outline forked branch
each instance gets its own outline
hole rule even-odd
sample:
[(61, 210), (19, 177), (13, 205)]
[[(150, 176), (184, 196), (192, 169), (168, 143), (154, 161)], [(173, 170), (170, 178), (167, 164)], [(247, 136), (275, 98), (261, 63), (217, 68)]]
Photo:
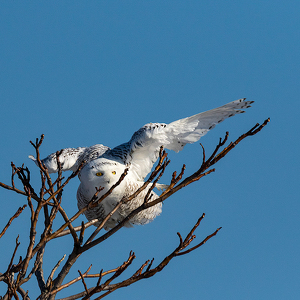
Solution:
[(99, 279), (97, 285), (91, 288), (86, 288), (85, 292), (80, 293), (60, 300), (74, 300), (80, 298), (84, 300), (88, 299), (92, 296), (96, 294), (103, 293), (94, 299), (101, 299), (114, 291), (123, 287), (126, 287), (140, 280), (151, 277), (165, 268), (174, 257), (184, 255), (200, 247), (219, 232), (220, 228), (208, 236), (195, 246), (189, 249), (185, 249), (190, 245), (190, 243), (197, 237), (193, 234), (200, 224), (201, 220), (204, 218), (205, 214), (203, 214), (198, 220), (197, 222), (183, 240), (179, 232), (178, 235), (180, 239), (179, 244), (172, 253), (165, 257), (156, 267), (152, 268), (152, 266), (154, 259), (148, 260), (139, 268), (127, 279), (114, 284), (110, 283), (126, 270), (125, 269), (131, 264), (133, 259), (135, 258), (135, 254), (131, 252), (127, 261), (126, 261), (115, 271), (114, 275), (110, 278), (103, 284), (99, 285)]

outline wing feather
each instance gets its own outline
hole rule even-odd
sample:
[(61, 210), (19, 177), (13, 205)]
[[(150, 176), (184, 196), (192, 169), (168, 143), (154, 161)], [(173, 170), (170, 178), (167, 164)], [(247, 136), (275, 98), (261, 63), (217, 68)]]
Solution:
[[(67, 148), (63, 149), (59, 157), (63, 171), (67, 171), (70, 170), (74, 172), (76, 171), (82, 162), (82, 161), (86, 161), (86, 163), (104, 154), (104, 153), (111, 148), (105, 146), (101, 144), (97, 144), (90, 147)], [(57, 164), (56, 153), (52, 153), (42, 160), (45, 165), (50, 173), (54, 173), (58, 172), (58, 168)], [(28, 157), (33, 160), (37, 165), (37, 160), (31, 155)]]
[(175, 121), (169, 124), (159, 123), (150, 123), (145, 125), (134, 133), (130, 141), (120, 145), (105, 153), (105, 157), (118, 160), (125, 164), (131, 164), (131, 169), (138, 180), (143, 180), (151, 170), (158, 157), (159, 150), (161, 146), (167, 149), (173, 150), (177, 152), (183, 149), (186, 144), (196, 142), (210, 130), (214, 128), (217, 124), (234, 115), (245, 112), (243, 109), (248, 108), (253, 101), (245, 101), (245, 97), (217, 108)]

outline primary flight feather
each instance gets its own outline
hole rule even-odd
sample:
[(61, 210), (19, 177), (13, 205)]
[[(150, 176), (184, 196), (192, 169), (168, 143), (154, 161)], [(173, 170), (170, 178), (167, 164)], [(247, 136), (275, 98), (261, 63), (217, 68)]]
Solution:
[[(80, 183), (77, 193), (77, 204), (79, 209), (85, 207), (91, 200), (95, 192), (95, 188), (105, 188), (97, 195), (98, 199), (111, 188), (119, 179), (125, 168), (129, 167), (128, 174), (120, 184), (114, 189), (112, 193), (97, 206), (84, 212), (88, 220), (98, 219), (97, 226), (107, 216), (123, 197), (131, 195), (144, 184), (144, 179), (150, 172), (159, 155), (160, 146), (178, 152), (188, 143), (193, 143), (197, 141), (219, 123), (236, 114), (243, 113), (243, 109), (248, 108), (253, 101), (247, 101), (243, 98), (214, 109), (166, 124), (162, 123), (150, 123), (145, 125), (133, 134), (132, 138), (127, 142), (112, 149), (100, 144), (89, 147), (69, 148), (63, 149), (59, 157), (63, 171), (76, 171), (83, 161), (86, 161), (78, 176)], [(124, 219), (129, 213), (141, 205), (149, 188), (148, 187), (132, 200), (122, 205), (109, 219), (103, 227), (108, 230)], [(129, 227), (135, 224), (145, 224), (151, 221), (161, 213), (162, 204), (160, 203), (135, 215), (125, 226)], [(50, 173), (56, 173), (58, 169), (55, 152), (42, 160)], [(151, 201), (159, 197), (153, 190)], [(37, 163), (33, 155), (29, 157)]]

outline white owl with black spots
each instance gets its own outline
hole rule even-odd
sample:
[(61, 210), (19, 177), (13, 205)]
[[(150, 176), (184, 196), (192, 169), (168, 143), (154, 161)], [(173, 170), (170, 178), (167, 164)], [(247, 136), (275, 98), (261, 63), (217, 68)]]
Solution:
[[(150, 173), (154, 163), (158, 159), (160, 147), (178, 152), (188, 143), (193, 143), (197, 141), (219, 123), (230, 117), (243, 112), (245, 108), (248, 108), (253, 101), (247, 101), (243, 98), (229, 103), (220, 107), (186, 118), (175, 121), (169, 124), (159, 123), (150, 123), (145, 125), (133, 134), (132, 138), (127, 142), (112, 149), (103, 145), (99, 144), (89, 147), (69, 148), (63, 149), (60, 158), (63, 171), (71, 170), (76, 171), (83, 160), (86, 161), (78, 176), (81, 183), (80, 184), (77, 193), (77, 204), (79, 209), (85, 207), (91, 200), (95, 192), (95, 188), (103, 187), (103, 190), (96, 196), (99, 198), (111, 188), (119, 179), (126, 167), (130, 167), (127, 174), (124, 179), (113, 191), (110, 195), (106, 198), (95, 208), (85, 211), (85, 215), (89, 221), (94, 219), (98, 219), (97, 225), (112, 211), (122, 198), (133, 194), (137, 189), (143, 185), (145, 176)], [(104, 228), (108, 230), (124, 219), (128, 214), (142, 204), (145, 196), (148, 191), (148, 187), (132, 200), (121, 205), (119, 209), (113, 214), (105, 224)], [(126, 225), (128, 228), (134, 224), (145, 224), (151, 221), (162, 212), (162, 204), (160, 203), (140, 212), (133, 217)], [(55, 152), (42, 160), (50, 173), (58, 172)], [(153, 190), (151, 200), (155, 200), (158, 196)], [(28, 156), (35, 161), (34, 156)]]

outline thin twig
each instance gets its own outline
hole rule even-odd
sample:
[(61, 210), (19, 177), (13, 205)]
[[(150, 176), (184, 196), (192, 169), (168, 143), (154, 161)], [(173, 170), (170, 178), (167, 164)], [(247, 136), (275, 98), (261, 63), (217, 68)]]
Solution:
[(89, 292), (87, 288), (87, 286), (84, 280), (84, 278), (81, 272), (80, 271), (80, 270), (77, 271), (79, 272), (82, 282), (83, 283), (86, 294), (86, 297), (90, 298), (89, 297)]
[(0, 234), (0, 238), (2, 237), (8, 228), (11, 224), (14, 219), (18, 217), (27, 205), (26, 204), (22, 206), (24, 207), (19, 207), (19, 208), (15, 214), (11, 217), (6, 225)]
[(185, 251), (178, 253), (177, 256), (184, 255), (192, 251), (193, 251), (201, 246), (206, 243), (209, 239), (217, 234), (222, 227), (219, 227), (219, 228), (215, 230), (216, 231), (206, 237), (204, 240), (195, 246)]
[(8, 274), (9, 270), (10, 270), (13, 263), (14, 258), (17, 250), (20, 244), (20, 242), (18, 242), (19, 236), (19, 234), (16, 239), (16, 245), (12, 256), (6, 272), (4, 273)]
[[(70, 234), (70, 230), (69, 229), (65, 229), (67, 230), (64, 230), (57, 234), (52, 238), (57, 238)], [(98, 222), (100, 221), (97, 219), (93, 219), (95, 220), (92, 220), (88, 222), (84, 223), (84, 225), (85, 229), (93, 225)], [(77, 232), (81, 230), (82, 226), (81, 225), (73, 228)]]
[(48, 278), (46, 285), (48, 287), (49, 287), (51, 283), (55, 272), (63, 260), (65, 259), (66, 255), (64, 255), (57, 263), (53, 269), (52, 270), (49, 277)]
[[(117, 268), (104, 272), (102, 271), (98, 274), (88, 274), (92, 266), (90, 266), (88, 270), (84, 273), (81, 275), (85, 278), (98, 278), (97, 286), (99, 286), (101, 278), (106, 275), (116, 272), (119, 269)], [(51, 291), (50, 295), (55, 294), (61, 290), (70, 286), (76, 282), (77, 282), (82, 279), (81, 278), (80, 276), (76, 278), (65, 284), (60, 286), (60, 287), (55, 290)]]

